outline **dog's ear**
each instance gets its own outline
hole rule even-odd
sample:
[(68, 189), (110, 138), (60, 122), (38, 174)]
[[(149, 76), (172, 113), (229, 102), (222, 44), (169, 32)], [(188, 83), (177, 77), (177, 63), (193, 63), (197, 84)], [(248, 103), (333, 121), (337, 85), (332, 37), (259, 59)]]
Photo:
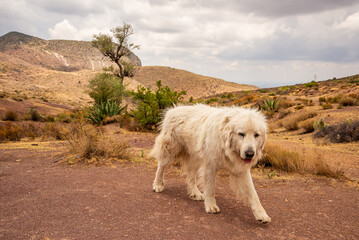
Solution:
[(267, 136), (266, 131), (264, 130), (261, 135), (260, 140), (260, 144), (259, 142), (260, 148), (263, 152), (265, 144)]
[(230, 122), (231, 118), (232, 117), (226, 116), (223, 121), (222, 124), (222, 134), (225, 145), (225, 148), (229, 148), (231, 147), (232, 137), (232, 128), (230, 124), (227, 124)]

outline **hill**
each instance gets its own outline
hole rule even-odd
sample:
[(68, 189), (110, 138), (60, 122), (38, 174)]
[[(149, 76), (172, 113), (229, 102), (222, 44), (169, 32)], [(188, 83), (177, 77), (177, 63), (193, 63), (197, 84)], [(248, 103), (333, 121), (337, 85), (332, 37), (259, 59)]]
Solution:
[[(103, 67), (111, 65), (111, 62), (105, 58), (103, 56), (96, 48), (92, 47), (91, 42), (85, 41), (59, 40), (45, 40), (17, 32), (11, 32), (0, 37), (0, 52), (11, 56), (15, 59), (24, 61), (33, 65), (45, 68), (50, 70), (67, 71), (92, 70), (102, 70)], [(136, 55), (132, 54), (126, 61), (130, 61), (136, 65), (141, 67), (141, 61)]]
[[(105, 66), (109, 66), (111, 62), (102, 56), (100, 52), (91, 46), (91, 42), (82, 41), (60, 40), (46, 40), (16, 32), (11, 32), (0, 37), (0, 77), (1, 85), (0, 92), (4, 95), (16, 99), (40, 99), (49, 102), (59, 103), (69, 106), (87, 105), (91, 100), (86, 92), (88, 81)], [(246, 85), (227, 82), (224, 80), (195, 74), (187, 71), (165, 67), (141, 67), (141, 61), (136, 55), (132, 54), (126, 61), (131, 61), (137, 68), (136, 77), (124, 79), (128, 89), (137, 89), (138, 84), (155, 89), (156, 81), (162, 80), (163, 85), (167, 85), (174, 90), (186, 90), (188, 94), (184, 97), (187, 99), (191, 96), (196, 99), (202, 97), (227, 92), (258, 89), (254, 86)]]
[(252, 90), (258, 89), (258, 87), (251, 85), (239, 84), (227, 81), (220, 79), (196, 74), (183, 70), (173, 68), (169, 67), (155, 66), (148, 66), (139, 68), (135, 75), (134, 79), (138, 82), (147, 87), (152, 87), (156, 86), (156, 81), (161, 80), (163, 84), (168, 86), (172, 89), (177, 90), (186, 90), (187, 92), (186, 98), (192, 97), (196, 99), (197, 98), (218, 94), (225, 92), (243, 91)]

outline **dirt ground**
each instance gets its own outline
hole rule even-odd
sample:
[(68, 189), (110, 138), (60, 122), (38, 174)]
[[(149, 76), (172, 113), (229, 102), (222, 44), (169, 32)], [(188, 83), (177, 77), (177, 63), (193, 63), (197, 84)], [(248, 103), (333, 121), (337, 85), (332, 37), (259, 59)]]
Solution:
[[(203, 202), (191, 201), (186, 195), (185, 181), (176, 168), (169, 168), (166, 175), (166, 185), (164, 193), (153, 193), (151, 186), (155, 172), (155, 164), (144, 162), (133, 163), (129, 162), (117, 165), (97, 167), (91, 166), (70, 166), (57, 163), (62, 156), (57, 154), (63, 150), (63, 142), (30, 143), (14, 143), (2, 144), (0, 150), (0, 239), (265, 239), (359, 239), (359, 189), (347, 183), (327, 178), (284, 174), (271, 179), (265, 178), (259, 170), (254, 170), (254, 182), (262, 203), (272, 220), (269, 224), (263, 225), (255, 221), (249, 207), (237, 202), (228, 186), (228, 179), (222, 175), (218, 177), (216, 192), (218, 204), (221, 209), (221, 213), (214, 215), (205, 213)], [(131, 145), (139, 148), (152, 142), (154, 137), (140, 135), (132, 139)]]

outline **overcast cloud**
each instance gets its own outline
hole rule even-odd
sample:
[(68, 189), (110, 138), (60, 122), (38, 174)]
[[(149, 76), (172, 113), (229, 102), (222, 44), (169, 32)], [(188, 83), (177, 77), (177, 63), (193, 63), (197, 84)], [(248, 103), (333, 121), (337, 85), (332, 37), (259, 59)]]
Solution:
[(199, 74), (222, 78), (229, 81), (256, 85), (262, 87), (285, 85), (311, 81), (316, 74), (318, 81), (330, 78), (358, 74), (359, 64), (359, 1), (351, 0), (266, 0), (228, 0), (224, 2), (217, 0), (196, 1), (184, 0), (133, 0), (129, 1), (113, 0), (64, 0), (60, 1), (42, 0), (20, 0), (14, 1), (0, 0), (0, 36), (10, 31), (17, 31), (47, 39), (91, 40), (93, 35), (99, 33), (108, 33), (110, 28), (120, 25), (124, 22), (132, 24), (136, 32), (132, 39), (137, 44), (141, 44), (141, 49), (135, 52), (141, 59), (144, 66), (153, 65), (169, 66), (191, 71)]

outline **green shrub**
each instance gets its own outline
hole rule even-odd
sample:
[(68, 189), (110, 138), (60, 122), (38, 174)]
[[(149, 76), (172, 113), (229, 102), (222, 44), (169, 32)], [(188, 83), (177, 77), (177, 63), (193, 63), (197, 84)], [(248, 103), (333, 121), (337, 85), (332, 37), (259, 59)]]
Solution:
[(319, 84), (314, 81), (312, 81), (303, 85), (307, 88), (317, 87), (318, 85)]
[(326, 127), (326, 126), (323, 119), (318, 120), (320, 121), (315, 121), (313, 125), (313, 128), (316, 130), (320, 130)]
[(124, 76), (127, 77), (133, 77), (135, 74), (136, 66), (130, 63), (123, 61), (121, 61), (122, 67), (123, 65)]
[(205, 102), (205, 104), (209, 104), (213, 102), (218, 102), (218, 99), (216, 98), (209, 98), (211, 99), (207, 99)]
[(105, 103), (109, 101), (115, 101), (120, 103), (122, 100), (122, 98), (125, 93), (125, 88), (121, 83), (121, 79), (118, 77), (110, 73), (99, 73), (101, 74), (97, 74), (94, 78), (90, 80), (89, 87), (89, 93), (90, 97), (94, 99), (97, 104)]
[(43, 121), (44, 119), (44, 117), (37, 112), (38, 111), (32, 108), (30, 108), (29, 112), (23, 115), (23, 120), (38, 121)]
[(187, 93), (184, 91), (179, 92), (171, 90), (168, 86), (162, 87), (161, 81), (156, 81), (157, 88), (156, 92), (152, 92), (150, 88), (138, 87), (137, 92), (132, 92), (134, 99), (138, 101), (138, 108), (131, 113), (132, 115), (142, 128), (149, 129), (153, 129), (155, 125), (159, 123), (161, 116), (162, 111), (167, 108), (172, 106), (182, 100), (183, 98), (182, 96)]

